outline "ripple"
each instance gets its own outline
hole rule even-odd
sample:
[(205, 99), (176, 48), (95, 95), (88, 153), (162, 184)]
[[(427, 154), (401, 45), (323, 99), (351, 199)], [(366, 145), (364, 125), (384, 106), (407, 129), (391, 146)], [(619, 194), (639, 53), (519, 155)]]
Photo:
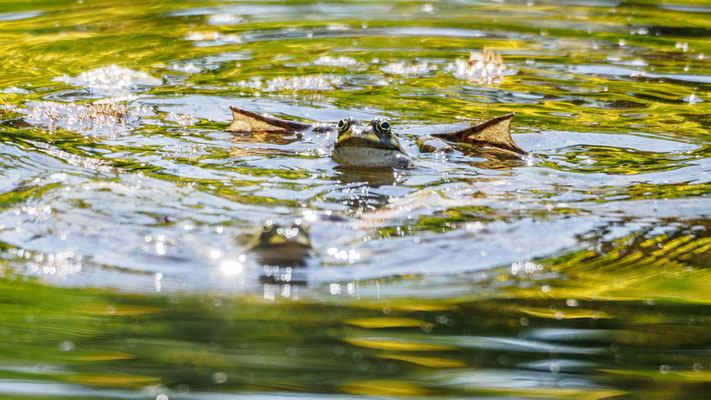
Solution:
[(354, 59), (350, 57), (342, 56), (337, 57), (327, 56), (321, 56), (314, 60), (313, 63), (314, 65), (318, 65), (338, 67), (346, 67), (359, 65), (359, 63)]
[(422, 26), (424, 27), (402, 28), (374, 29), (369, 30), (369, 33), (376, 35), (380, 34), (398, 36), (432, 37), (472, 38), (480, 38), (489, 36), (491, 34), (484, 31), (466, 29), (444, 28), (440, 28), (428, 26)]
[(475, 83), (485, 85), (498, 85), (503, 82), (504, 74), (511, 75), (513, 72), (507, 69), (500, 55), (485, 48), (482, 52), (472, 52), (468, 60), (457, 59), (453, 67), (449, 68), (456, 78), (465, 80), (470, 83)]
[(72, 250), (62, 251), (55, 253), (45, 254), (28, 252), (21, 249), (10, 251), (17, 258), (26, 260), (23, 263), (28, 274), (40, 276), (50, 276), (58, 278), (64, 278), (68, 275), (79, 273), (82, 269), (82, 256), (77, 254)]
[(0, 21), (14, 21), (26, 19), (33, 18), (40, 16), (44, 14), (44, 12), (38, 12), (20, 12), (0, 13)]
[[(143, 116), (153, 115), (151, 110), (145, 107), (130, 107), (125, 104), (121, 104), (110, 99), (87, 104), (48, 102), (31, 102), (27, 104), (27, 122), (34, 125), (45, 127), (51, 131), (58, 129), (63, 129), (101, 135), (114, 134), (125, 132), (138, 123)], [(124, 100), (118, 97), (119, 101)]]
[(235, 25), (240, 24), (246, 22), (246, 19), (243, 17), (238, 15), (223, 13), (218, 14), (211, 14), (208, 19), (208, 23), (212, 25)]
[(278, 77), (266, 81), (264, 90), (268, 92), (277, 91), (328, 91), (336, 89), (336, 87), (343, 85), (343, 80), (338, 77), (329, 77), (321, 75), (313, 75), (311, 76), (297, 76), (289, 78), (285, 77)]
[(156, 86), (160, 85), (162, 81), (147, 74), (147, 73), (113, 65), (110, 65), (89, 71), (83, 72), (74, 78), (66, 75), (53, 79), (75, 86), (79, 86), (88, 88), (98, 94), (112, 96), (125, 94), (133, 92), (146, 90), (146, 87)]
[(607, 65), (577, 65), (570, 68), (573, 72), (585, 75), (593, 75), (591, 76), (603, 75), (634, 78), (639, 79), (645, 78), (662, 79), (667, 79), (671, 81), (676, 81), (694, 83), (711, 83), (711, 75), (693, 74), (654, 73), (642, 70), (625, 68), (623, 67)]
[(418, 63), (414, 64), (410, 64), (402, 62), (392, 62), (385, 66), (380, 69), (387, 74), (396, 75), (418, 77), (428, 74), (437, 70), (436, 66), (423, 62)]
[(192, 63), (188, 62), (189, 63), (172, 64), (167, 67), (169, 70), (179, 72), (190, 74), (194, 74), (202, 72), (202, 68)]
[(238, 35), (232, 34), (225, 34), (214, 31), (208, 32), (192, 32), (185, 36), (185, 40), (196, 42), (196, 45), (201, 46), (219, 46), (227, 44), (238, 44), (243, 42), (243, 38)]

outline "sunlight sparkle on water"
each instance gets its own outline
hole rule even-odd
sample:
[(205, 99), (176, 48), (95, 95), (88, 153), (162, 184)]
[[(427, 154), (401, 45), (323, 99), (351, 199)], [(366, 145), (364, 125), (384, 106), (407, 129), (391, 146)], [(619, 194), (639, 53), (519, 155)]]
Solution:
[(282, 235), (288, 239), (295, 237), (299, 232), (299, 228), (293, 228), (286, 227), (282, 228), (278, 228), (276, 232), (280, 235)]
[(343, 80), (339, 77), (326, 77), (328, 76), (318, 75), (287, 77), (279, 77), (271, 79), (266, 82), (266, 86), (264, 90), (268, 92), (288, 90), (295, 91), (328, 91), (333, 90), (337, 87), (343, 85)]
[(166, 251), (166, 246), (164, 242), (160, 241), (158, 241), (155, 246), (156, 250), (156, 253), (159, 255), (165, 255)]
[(220, 265), (220, 269), (223, 274), (228, 277), (232, 277), (243, 274), (244, 270), (244, 264), (243, 264), (246, 259), (245, 255), (240, 255), (238, 260), (230, 259), (224, 260)]
[(54, 80), (77, 86), (83, 86), (102, 93), (112, 94), (125, 92), (134, 87), (139, 85), (148, 86), (156, 86), (162, 84), (161, 80), (153, 77), (144, 72), (122, 67), (114, 65), (107, 66), (84, 72), (75, 77), (64, 75)]
[(212, 25), (232, 25), (241, 23), (246, 22), (244, 18), (240, 16), (231, 14), (227, 14), (221, 13), (223, 14), (216, 14), (209, 16), (208, 23)]
[(219, 40), (228, 43), (242, 43), (242, 39), (240, 36), (232, 34), (222, 34), (218, 32), (212, 31), (214, 32), (192, 32), (188, 34), (185, 38), (185, 40), (194, 41)]
[(488, 49), (484, 49), (482, 52), (476, 51), (471, 53), (468, 60), (457, 59), (454, 64), (446, 68), (451, 71), (456, 78), (462, 79), (474, 84), (489, 85), (498, 85), (502, 83), (505, 75), (512, 72), (507, 71), (502, 57), (498, 54)]
[(312, 62), (316, 65), (319, 65), (335, 67), (343, 67), (354, 66), (360, 64), (356, 60), (350, 57), (344, 56), (335, 57), (329, 56), (320, 56)]
[(183, 63), (169, 64), (168, 69), (173, 71), (186, 73), (189, 74), (193, 74), (202, 72), (202, 68), (192, 63), (188, 62), (189, 63)]
[(520, 273), (530, 274), (541, 271), (543, 270), (543, 266), (530, 261), (523, 262), (518, 262), (512, 263), (510, 268), (512, 275), (516, 275)]
[(424, 62), (414, 64), (410, 64), (401, 62), (393, 62), (380, 69), (385, 73), (393, 75), (410, 76), (421, 76), (436, 70), (437, 67)]
[(47, 101), (32, 101), (27, 103), (27, 108), (16, 110), (27, 114), (28, 121), (49, 130), (53, 131), (59, 128), (89, 132), (106, 133), (112, 133), (118, 131), (123, 131), (139, 121), (139, 118), (152, 114), (151, 110), (144, 106), (134, 107), (123, 104), (125, 95), (117, 98), (105, 99), (91, 103), (80, 104), (74, 103), (63, 103)]
[(159, 272), (155, 274), (154, 275), (154, 287), (156, 292), (160, 292), (162, 289), (162, 283), (163, 273)]
[(26, 260), (26, 267), (31, 274), (40, 275), (56, 276), (62, 278), (72, 274), (79, 273), (82, 269), (82, 255), (77, 254), (72, 250), (67, 250), (48, 254), (36, 253), (21, 249), (11, 251), (18, 257)]
[(317, 220), (318, 218), (318, 213), (312, 210), (305, 210), (302, 212), (303, 218), (304, 220), (308, 222), (313, 222)]
[(327, 253), (337, 259), (347, 261), (350, 263), (352, 263), (361, 258), (361, 256), (359, 252), (355, 250), (351, 249), (351, 250), (340, 249), (333, 247), (327, 250)]

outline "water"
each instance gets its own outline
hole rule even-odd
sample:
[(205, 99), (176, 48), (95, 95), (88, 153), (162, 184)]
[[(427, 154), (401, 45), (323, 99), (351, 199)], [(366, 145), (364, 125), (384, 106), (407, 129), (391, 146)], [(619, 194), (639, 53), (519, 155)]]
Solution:
[[(259, 2), (170, 1), (0, 2), (1, 95), (0, 124), (0, 394), (4, 398), (213, 399), (449, 397), (454, 398), (701, 398), (711, 390), (711, 195), (711, 60), (711, 8), (703, 1), (564, 2), (506, 1)], [(411, 171), (364, 172), (340, 168), (328, 157), (333, 137), (318, 134), (234, 136), (224, 132), (231, 119), (229, 105), (297, 120), (332, 122), (350, 115), (365, 121), (386, 116), (419, 166)], [(511, 111), (515, 141), (535, 156), (519, 159), (459, 147), (450, 154), (419, 153), (416, 142), (431, 133), (464, 127)], [(298, 220), (309, 226), (313, 250), (304, 267), (269, 269), (248, 251), (249, 238), (267, 221), (288, 225)], [(484, 73), (474, 65), (485, 48), (502, 57), (503, 65)]]

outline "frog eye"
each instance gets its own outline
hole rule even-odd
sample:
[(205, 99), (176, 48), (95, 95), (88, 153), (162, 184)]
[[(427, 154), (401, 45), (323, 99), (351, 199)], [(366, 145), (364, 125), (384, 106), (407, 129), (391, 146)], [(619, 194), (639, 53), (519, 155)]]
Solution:
[(349, 126), (351, 121), (347, 118), (345, 119), (341, 119), (338, 123), (337, 127), (339, 132), (343, 132), (348, 129)]
[(391, 126), (389, 122), (386, 120), (375, 120), (372, 122), (373, 128), (374, 128), (376, 132), (387, 135), (390, 131)]
[(262, 227), (262, 232), (264, 233), (268, 233), (272, 229), (271, 225), (265, 224)]

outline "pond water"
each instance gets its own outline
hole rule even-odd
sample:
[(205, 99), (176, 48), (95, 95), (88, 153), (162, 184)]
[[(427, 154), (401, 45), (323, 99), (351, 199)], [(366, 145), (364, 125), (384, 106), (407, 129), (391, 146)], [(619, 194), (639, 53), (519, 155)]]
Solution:
[[(0, 396), (4, 398), (181, 399), (374, 398), (701, 398), (711, 390), (711, 6), (703, 0), (565, 1), (162, 1), (1, 1), (0, 6), (0, 289)], [(418, 166), (412, 170), (360, 171), (339, 167), (329, 156), (333, 133), (231, 135), (225, 131), (231, 120), (230, 106), (296, 120), (334, 122), (349, 115), (364, 121), (387, 117)], [(465, 127), (512, 111), (513, 139), (533, 156), (518, 158), (460, 146), (450, 153), (421, 153), (416, 143), (430, 133)], [(303, 266), (266, 267), (249, 250), (249, 238), (267, 222), (308, 226), (312, 249)]]

